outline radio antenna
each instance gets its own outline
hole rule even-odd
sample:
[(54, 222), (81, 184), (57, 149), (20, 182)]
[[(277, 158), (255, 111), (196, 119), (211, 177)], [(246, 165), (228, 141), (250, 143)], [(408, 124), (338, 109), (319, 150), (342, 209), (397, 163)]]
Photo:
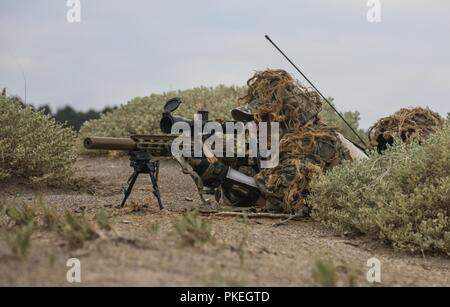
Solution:
[(351, 130), (363, 145), (367, 148), (367, 145), (361, 137), (339, 112), (333, 105), (316, 87), (302, 71), (293, 63), (290, 59), (272, 40), (268, 35), (265, 35), (265, 38), (283, 55), (286, 59), (302, 76), (311, 86), (327, 103), (338, 115), (345, 123)]

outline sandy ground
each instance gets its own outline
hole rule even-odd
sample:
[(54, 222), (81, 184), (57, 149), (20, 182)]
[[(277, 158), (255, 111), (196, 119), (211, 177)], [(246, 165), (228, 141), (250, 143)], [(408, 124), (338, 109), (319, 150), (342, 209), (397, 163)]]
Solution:
[[(121, 210), (113, 208), (122, 199), (121, 188), (131, 172), (127, 158), (94, 158), (84, 157), (77, 162), (77, 175), (90, 179), (98, 179), (94, 192), (57, 189), (39, 189), (15, 183), (0, 186), (0, 198), (32, 204), (38, 195), (43, 195), (45, 203), (59, 211), (83, 212), (91, 219), (100, 208), (104, 208), (111, 216), (111, 224), (123, 240), (102, 239), (86, 242), (82, 248), (71, 250), (56, 233), (45, 231), (36, 231), (32, 237), (32, 244), (28, 257), (22, 261), (13, 256), (10, 247), (0, 239), (0, 286), (26, 285), (37, 286), (95, 286), (306, 286), (321, 285), (314, 274), (317, 260), (331, 261), (336, 269), (337, 285), (382, 286), (407, 285), (422, 286), (450, 286), (450, 258), (437, 255), (411, 255), (398, 252), (369, 238), (348, 238), (340, 236), (311, 220), (293, 221), (275, 228), (273, 219), (244, 219), (240, 217), (226, 217), (204, 216), (212, 224), (213, 240), (203, 245), (187, 246), (175, 230), (174, 224), (186, 209), (200, 206), (200, 201), (190, 177), (181, 173), (180, 168), (172, 161), (162, 161), (159, 184), (166, 209), (162, 211), (158, 210), (152, 195), (149, 177), (141, 176), (127, 206)], [(369, 284), (366, 279), (368, 258), (377, 257), (381, 262), (381, 284)], [(81, 283), (71, 284), (66, 280), (67, 260), (74, 257), (81, 260)]]

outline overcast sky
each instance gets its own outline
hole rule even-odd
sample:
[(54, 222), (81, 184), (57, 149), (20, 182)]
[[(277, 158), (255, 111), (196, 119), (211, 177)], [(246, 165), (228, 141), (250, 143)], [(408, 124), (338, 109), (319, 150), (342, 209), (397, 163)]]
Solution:
[(264, 34), (269, 34), (304, 71), (323, 93), (334, 98), (339, 110), (360, 110), (362, 117), (362, 126), (367, 127), (378, 118), (389, 114), (405, 106), (428, 106), (444, 115), (450, 110), (450, 0), (381, 0), (381, 23), (367, 22), (367, 0), (331, 0), (249, 1), (173, 0), (157, 1), (81, 0), (81, 23), (69, 23), (66, 18), (67, 11), (66, 0), (0, 0), (0, 87), (7, 87), (10, 93), (24, 97), (23, 70), (27, 81), (27, 101), (36, 105), (47, 103), (54, 109), (69, 104), (81, 110), (121, 104), (136, 96), (203, 85), (243, 85), (256, 69), (283, 68), (300, 78), (295, 72), (264, 38)]

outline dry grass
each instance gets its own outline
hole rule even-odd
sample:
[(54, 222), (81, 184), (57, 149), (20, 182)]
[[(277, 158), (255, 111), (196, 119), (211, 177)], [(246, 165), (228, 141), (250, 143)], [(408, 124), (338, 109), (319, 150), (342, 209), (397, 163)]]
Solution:
[[(335, 286), (353, 287), (357, 286), (357, 275), (355, 271), (346, 264), (342, 264), (336, 265), (333, 261), (329, 259), (325, 259), (317, 258), (314, 262), (312, 270), (312, 276), (317, 285), (324, 287), (337, 287)], [(363, 275), (363, 273), (358, 271), (359, 275)]]
[(69, 243), (69, 248), (74, 249), (83, 247), (85, 241), (89, 241), (98, 238), (98, 235), (93, 226), (87, 219), (84, 215), (77, 216), (68, 211), (66, 211), (64, 218), (61, 223), (59, 229), (60, 235)]
[(110, 217), (108, 213), (105, 209), (102, 208), (97, 211), (95, 217), (96, 222), (99, 226), (101, 229), (108, 230), (108, 231), (112, 229), (111, 223), (110, 221)]
[(37, 215), (35, 211), (31, 206), (19, 205), (9, 201), (1, 200), (0, 203), (0, 210), (1, 214), (0, 219), (2, 224), (1, 229), (2, 231), (0, 235), (10, 248), (13, 255), (22, 260), (26, 257), (31, 246), (32, 238), (31, 238), (35, 228), (35, 220)]
[(332, 261), (327, 260), (317, 259), (314, 264), (312, 271), (313, 277), (316, 282), (320, 285), (324, 287), (335, 287), (337, 284), (337, 279), (338, 279), (335, 266)]
[(39, 206), (40, 216), (40, 228), (44, 230), (50, 230), (48, 231), (56, 230), (58, 226), (61, 222), (61, 218), (58, 214), (55, 209), (50, 207), (46, 204), (43, 202), (42, 198), (39, 198), (38, 202)]
[(176, 231), (179, 235), (185, 244), (193, 246), (197, 244), (203, 244), (212, 241), (213, 238), (210, 223), (204, 218), (196, 211), (189, 211), (184, 214), (178, 219), (174, 225)]
[(36, 216), (35, 210), (30, 206), (23, 205), (19, 206), (14, 203), (10, 203), (5, 207), (4, 212), (8, 220), (8, 225), (11, 229), (16, 226), (25, 226), (33, 223)]
[(20, 259), (24, 259), (26, 257), (31, 245), (32, 240), (31, 239), (34, 229), (34, 223), (30, 221), (30, 223), (18, 226), (13, 229), (11, 233), (5, 234), (6, 238), (6, 241), (10, 247), (13, 254)]
[[(34, 231), (48, 231), (57, 233), (68, 244), (69, 248), (73, 249), (82, 247), (85, 241), (93, 240), (99, 237), (93, 225), (86, 217), (82, 215), (78, 216), (68, 211), (63, 216), (57, 212), (55, 208), (50, 207), (46, 204), (41, 196), (37, 196), (33, 204), (28, 205), (12, 201), (1, 200), (1, 214), (0, 219), (2, 223), (2, 236), (11, 248), (13, 254), (20, 258), (24, 258), (31, 244), (31, 236)], [(103, 229), (110, 230), (111, 228), (107, 213), (99, 210), (95, 217), (98, 226)]]
[(155, 235), (159, 233), (160, 227), (161, 226), (157, 223), (154, 223), (150, 224), (147, 228), (148, 233), (152, 234), (150, 235)]

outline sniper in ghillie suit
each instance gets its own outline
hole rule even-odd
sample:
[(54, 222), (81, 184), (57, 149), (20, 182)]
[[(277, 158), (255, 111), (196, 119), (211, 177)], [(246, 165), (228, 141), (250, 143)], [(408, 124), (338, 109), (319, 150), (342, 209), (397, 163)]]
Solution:
[(450, 22), (443, 14), (448, 3), (410, 1), (407, 10), (384, 0), (323, 6), (319, 1), (246, 2), (180, 1), (109, 1), (107, 6), (95, 1), (36, 1), (21, 6), (18, 1), (3, 0), (0, 5), (0, 26), (14, 31), (0, 31), (0, 286), (136, 286), (169, 287), (150, 294), (170, 303), (277, 302), (281, 298), (299, 298), (299, 291), (291, 286), (450, 286), (450, 129), (447, 96), (450, 45), (445, 39)]

